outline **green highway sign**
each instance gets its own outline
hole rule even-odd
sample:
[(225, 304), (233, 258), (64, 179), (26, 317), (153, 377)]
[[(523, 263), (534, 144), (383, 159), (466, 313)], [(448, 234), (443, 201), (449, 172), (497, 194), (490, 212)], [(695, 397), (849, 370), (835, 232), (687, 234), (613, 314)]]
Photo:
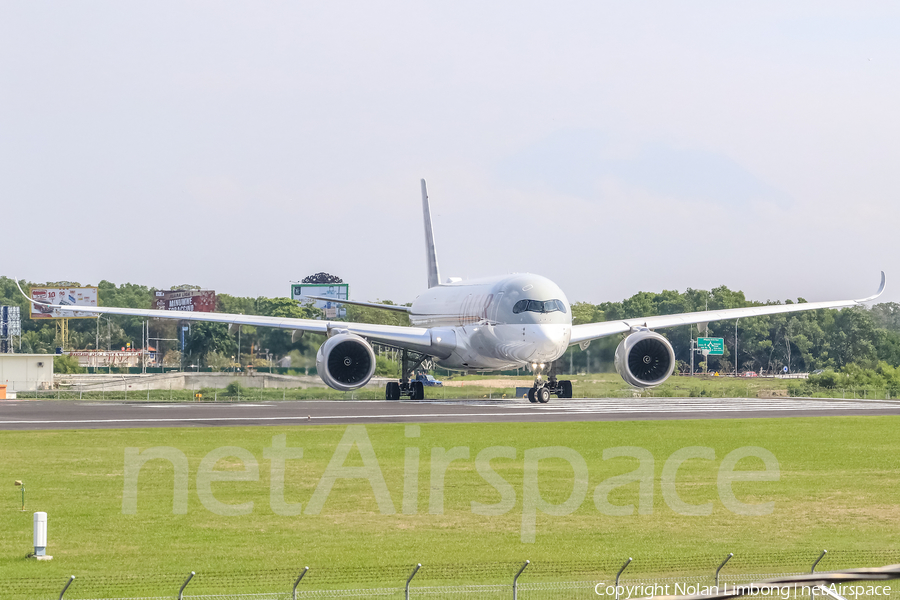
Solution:
[(707, 350), (709, 355), (724, 355), (724, 338), (705, 338), (701, 337), (697, 339), (698, 349), (702, 352)]

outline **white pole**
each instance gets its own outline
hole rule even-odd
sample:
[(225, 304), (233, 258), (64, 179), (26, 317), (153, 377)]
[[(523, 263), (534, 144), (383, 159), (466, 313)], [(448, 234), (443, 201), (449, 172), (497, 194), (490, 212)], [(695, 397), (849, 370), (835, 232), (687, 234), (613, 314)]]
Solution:
[(34, 527), (33, 532), (33, 538), (34, 552), (35, 556), (46, 556), (47, 536), (47, 512), (35, 512), (33, 516), (33, 523)]

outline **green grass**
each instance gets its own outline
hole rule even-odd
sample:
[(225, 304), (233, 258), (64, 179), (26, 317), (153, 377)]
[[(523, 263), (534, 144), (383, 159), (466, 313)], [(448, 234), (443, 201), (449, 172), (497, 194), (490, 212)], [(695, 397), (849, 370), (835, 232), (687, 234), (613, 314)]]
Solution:
[[(837, 388), (820, 388), (808, 385), (805, 379), (741, 378), (709, 376), (674, 376), (658, 387), (637, 391), (629, 387), (617, 374), (611, 373), (559, 376), (572, 380), (576, 398), (631, 397), (637, 394), (643, 397), (773, 397), (791, 396), (837, 398), (896, 399), (889, 389), (875, 387)], [(18, 393), (20, 399), (38, 398), (66, 400), (90, 400), (170, 402), (223, 402), (301, 400), (384, 400), (383, 384), (373, 384), (352, 392), (342, 392), (325, 387), (295, 388), (261, 388), (243, 387), (238, 391), (210, 388), (175, 390), (166, 389), (154, 390), (140, 389), (141, 383), (136, 381), (130, 391), (97, 391), (81, 392), (64, 389)], [(517, 387), (529, 387), (534, 378), (528, 376), (458, 375), (444, 380), (450, 383), (464, 383), (462, 387), (454, 385), (426, 388), (426, 397), (436, 399), (513, 398)], [(505, 387), (489, 387), (481, 384), (484, 380), (505, 381)], [(245, 383), (244, 379), (236, 377), (233, 383)]]
[[(754, 397), (774, 391), (787, 392), (789, 380), (762, 378), (741, 378), (706, 376), (673, 376), (660, 386), (639, 392), (645, 396), (684, 397), (699, 396), (722, 397)], [(578, 375), (560, 375), (559, 379), (569, 379), (573, 382), (575, 397), (631, 397), (635, 391), (627, 385), (618, 374), (612, 373)], [(529, 386), (533, 378), (529, 377), (512, 377), (470, 376), (453, 377), (453, 382), (464, 382), (466, 386), (456, 390), (467, 390), (471, 381), (473, 389), (483, 379), (510, 380), (510, 387), (502, 391), (507, 392), (514, 391), (515, 386)]]
[[(284, 389), (242, 388), (238, 394), (221, 389), (205, 388), (194, 390), (140, 390), (140, 382), (135, 382), (135, 389), (128, 391), (94, 391), (82, 393), (63, 389), (40, 392), (20, 392), (18, 398), (41, 398), (67, 400), (96, 400), (173, 402), (196, 401), (208, 402), (221, 401), (232, 402), (237, 401), (329, 399), (334, 400), (384, 399), (384, 390), (382, 385), (371, 385), (353, 392), (341, 392), (325, 387)], [(710, 397), (757, 397), (775, 392), (785, 395), (792, 380), (754, 378), (750, 379), (704, 376), (688, 377), (674, 376), (659, 387), (641, 392), (642, 396), (685, 397), (701, 396)], [(516, 387), (529, 387), (534, 378), (525, 377), (466, 375), (452, 378), (453, 383), (464, 383), (464, 387), (452, 386), (426, 388), (426, 397), (441, 399), (485, 398), (510, 398), (515, 395)], [(616, 374), (605, 373), (572, 376), (575, 397), (631, 397), (635, 392)], [(493, 388), (478, 384), (486, 379), (507, 381), (508, 385), (501, 388)], [(842, 396), (839, 389), (836, 396)]]
[[(900, 547), (900, 417), (832, 417), (828, 418), (519, 424), (422, 424), (419, 438), (406, 438), (404, 425), (371, 425), (366, 427), (397, 514), (381, 514), (367, 480), (338, 480), (319, 515), (278, 516), (269, 503), (270, 462), (262, 456), (275, 435), (286, 434), (288, 447), (303, 447), (303, 459), (288, 461), (286, 501), (308, 503), (346, 427), (325, 426), (0, 432), (0, 481), (9, 485), (0, 509), (0, 598), (55, 597), (70, 573), (78, 578), (67, 598), (173, 594), (189, 570), (199, 572), (190, 589), (194, 594), (289, 589), (291, 576), (306, 564), (314, 569), (304, 585), (362, 586), (361, 581), (403, 580), (409, 564), (423, 562), (422, 580), (494, 582), (526, 557), (535, 563), (529, 577), (562, 580), (608, 573), (626, 556), (635, 556), (635, 573), (645, 565), (688, 565), (698, 556), (704, 566), (733, 551), (730, 572), (768, 572), (797, 558), (788, 570), (805, 570), (822, 547), (832, 551), (822, 569), (864, 565), (840, 564), (841, 551), (878, 560)], [(575, 450), (588, 462), (589, 491), (578, 509), (567, 517), (538, 514), (535, 543), (521, 541), (523, 454), (528, 449), (561, 445)], [(602, 460), (604, 448), (639, 445), (655, 457), (652, 514), (613, 517), (600, 513), (593, 503), (594, 490), (603, 480), (635, 469), (635, 459)], [(741, 516), (728, 511), (718, 497), (717, 470), (723, 456), (741, 446), (759, 446), (773, 453), (780, 464), (780, 481), (735, 483), (736, 497), (747, 503), (775, 501), (774, 511), (768, 516)], [(195, 480), (200, 462), (210, 451), (225, 445), (246, 448), (259, 463), (259, 481), (213, 482), (215, 498), (228, 504), (255, 503), (249, 516), (220, 517), (201, 505)], [(173, 468), (163, 460), (147, 462), (140, 474), (136, 515), (122, 514), (125, 447), (172, 446), (187, 456), (190, 468), (188, 514), (172, 515)], [(675, 450), (689, 446), (714, 448), (716, 461), (690, 460), (679, 470), (677, 490), (686, 503), (712, 502), (712, 514), (704, 517), (681, 516), (666, 504), (659, 485), (663, 464)], [(500, 517), (473, 515), (470, 502), (497, 503), (500, 494), (475, 471), (474, 455), (491, 445), (516, 448), (516, 460), (496, 459), (491, 466), (516, 490), (515, 506)], [(444, 514), (429, 514), (431, 448), (469, 447), (471, 459), (454, 462), (446, 472)], [(560, 459), (540, 462), (540, 491), (549, 502), (563, 502), (573, 489), (571, 467)], [(421, 448), (417, 514), (401, 514), (405, 448)], [(49, 564), (25, 559), (31, 548), (32, 511), (49, 512)], [(609, 500), (622, 505), (637, 503), (637, 482), (615, 489)], [(25, 480), (27, 511), (20, 513), (14, 479)], [(239, 461), (223, 459), (217, 469), (240, 470)], [(355, 449), (346, 464), (363, 464)], [(750, 459), (739, 468), (756, 469), (760, 465)], [(476, 562), (494, 566), (479, 571)]]

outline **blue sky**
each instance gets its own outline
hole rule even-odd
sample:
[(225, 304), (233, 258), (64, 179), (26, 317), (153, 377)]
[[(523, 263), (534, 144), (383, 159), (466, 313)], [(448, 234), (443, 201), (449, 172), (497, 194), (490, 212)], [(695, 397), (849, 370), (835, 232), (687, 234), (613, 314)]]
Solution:
[(289, 282), (322, 270), (342, 276), (358, 298), (409, 301), (426, 285), (418, 180), (429, 180), (442, 275), (468, 277), (531, 270), (556, 280), (573, 300), (617, 300), (640, 291), (730, 286), (756, 299), (831, 299), (867, 295), (878, 285), (878, 270), (888, 271), (887, 300), (900, 300), (900, 259), (895, 249), (900, 183), (900, 9), (890, 3), (661, 3), (532, 2), (382, 3), (118, 2), (0, 2), (0, 192), (4, 201), (5, 274), (34, 280), (125, 281), (164, 287), (187, 282), (238, 295), (287, 295)]

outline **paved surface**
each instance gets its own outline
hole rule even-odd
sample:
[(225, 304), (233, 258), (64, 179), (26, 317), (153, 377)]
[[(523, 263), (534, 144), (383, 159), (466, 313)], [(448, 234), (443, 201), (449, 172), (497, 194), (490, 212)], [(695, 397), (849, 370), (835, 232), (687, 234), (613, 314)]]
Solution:
[(761, 399), (724, 398), (631, 398), (554, 400), (546, 405), (532, 404), (522, 400), (386, 401), (303, 401), (201, 404), (49, 401), (0, 401), (0, 430), (128, 428), (133, 427), (192, 427), (309, 424), (429, 422), (539, 422), (792, 417), (864, 415), (900, 415), (900, 401), (802, 399), (798, 398)]

